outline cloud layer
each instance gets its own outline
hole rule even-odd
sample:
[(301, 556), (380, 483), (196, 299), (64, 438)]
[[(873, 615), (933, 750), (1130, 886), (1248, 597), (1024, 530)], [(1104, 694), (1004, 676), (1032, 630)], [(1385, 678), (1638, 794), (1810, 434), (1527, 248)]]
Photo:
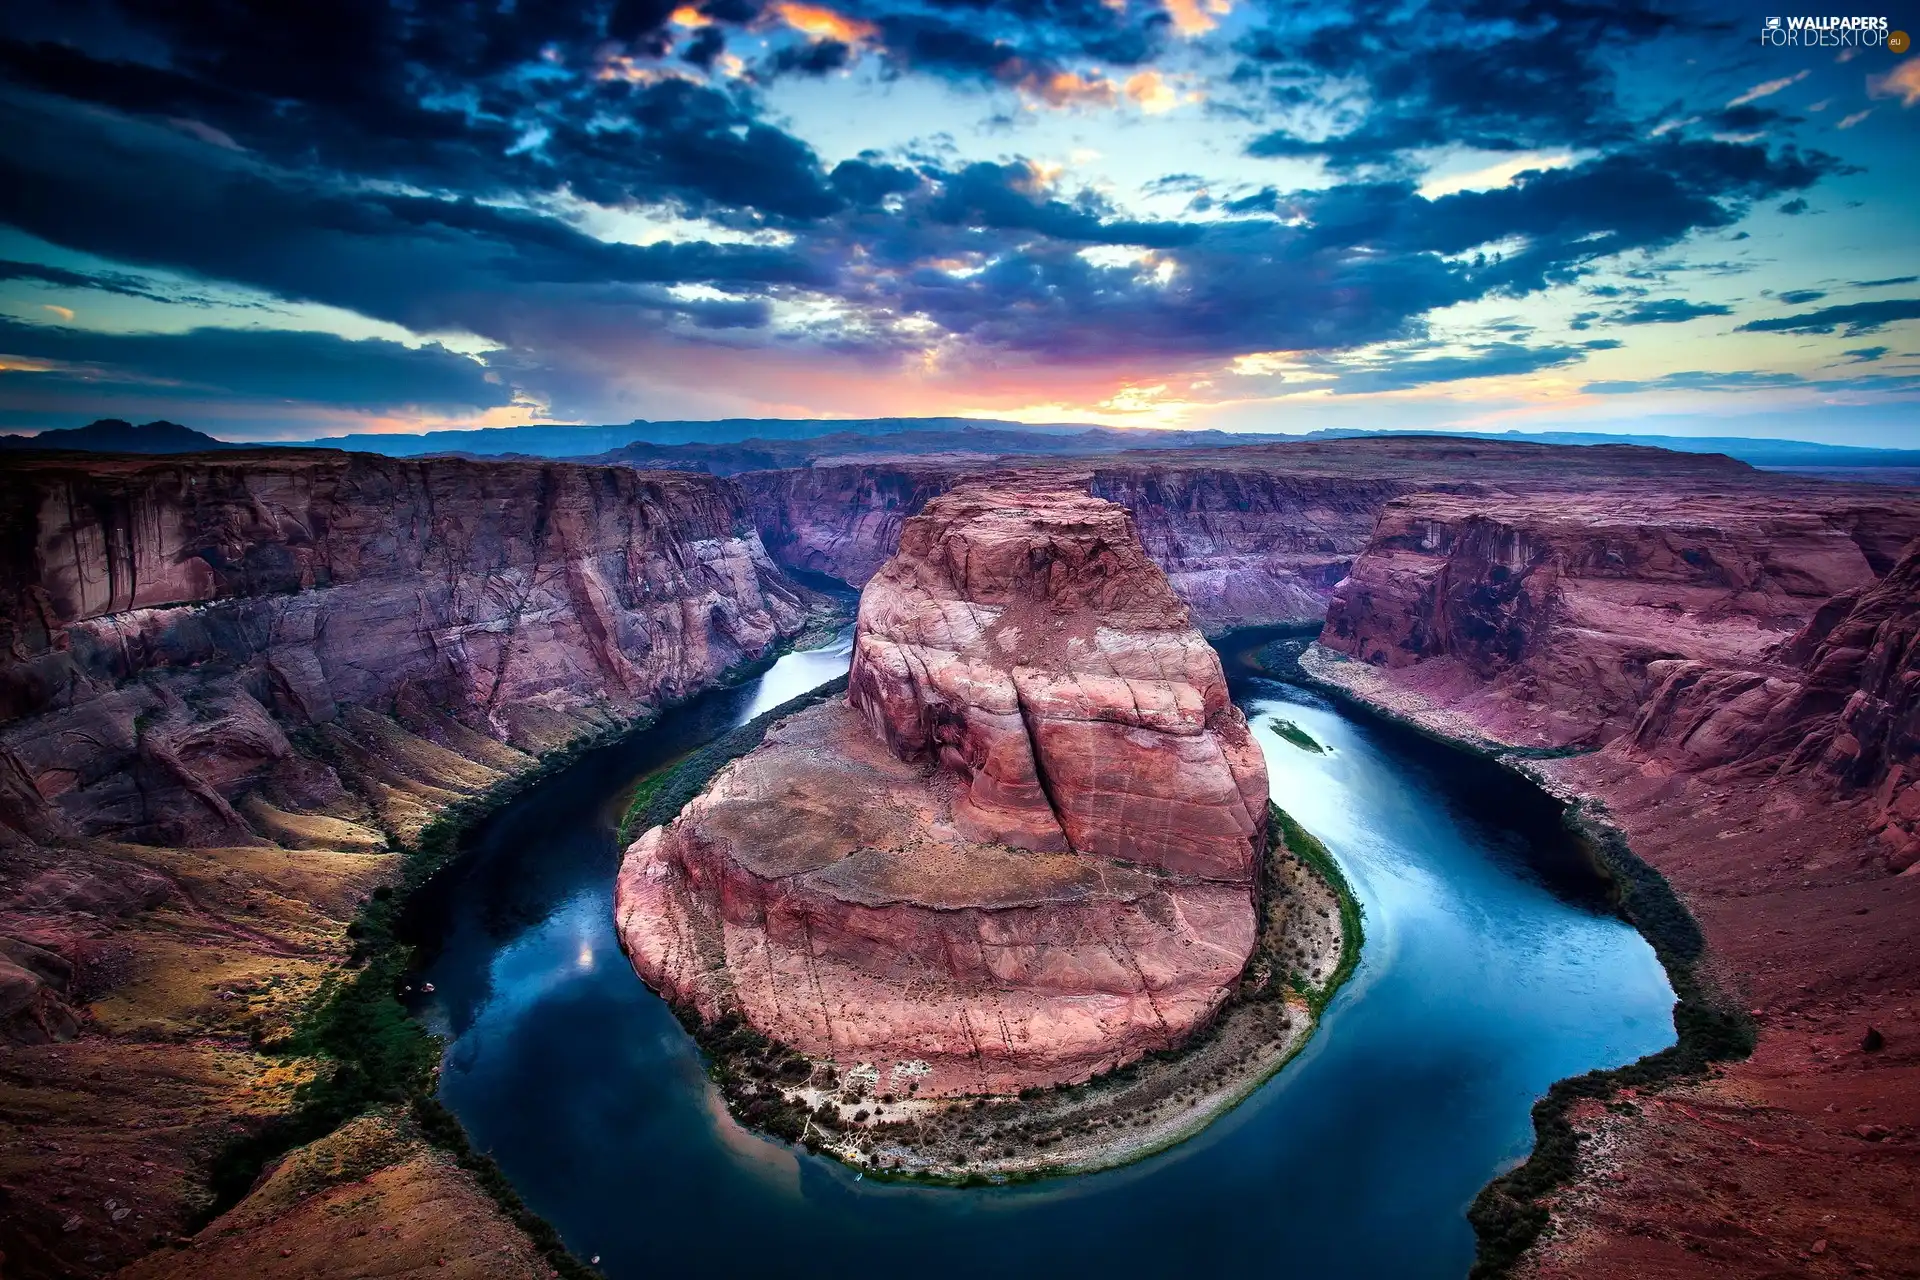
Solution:
[[(21, 0), (0, 24), (0, 224), (100, 267), (14, 259), (0, 264), (0, 297), (83, 297), (153, 308), (208, 305), (208, 298), (155, 277), (244, 291), (265, 306), (333, 308), (421, 336), (470, 335), (479, 358), (440, 347), (173, 321), (167, 333), (89, 333), (86, 306), (44, 304), (79, 321), (0, 328), (0, 354), (40, 364), (41, 387), (82, 366), (120, 387), (162, 383), (231, 398), (300, 400), (324, 407), (484, 412), (529, 396), (562, 417), (612, 413), (634, 389), (705, 382), (725, 368), (758, 404), (806, 407), (821, 379), (942, 387), (1136, 385), (1175, 378), (1194, 395), (1208, 371), (1265, 351), (1353, 359), (1342, 387), (1385, 391), (1561, 368), (1622, 344), (1503, 331), (1441, 332), (1436, 316), (1482, 303), (1520, 304), (1630, 270), (1657, 273), (1667, 288), (1566, 318), (1567, 330), (1621, 330), (1737, 316), (1732, 302), (1683, 295), (1687, 269), (1645, 266), (1805, 197), (1850, 167), (1779, 108), (1799, 82), (1757, 80), (1714, 103), (1648, 102), (1622, 84), (1629, 55), (1647, 46), (1724, 37), (1720, 15), (1634, 3), (1599, 8), (1576, 0), (1473, 0), (1344, 6), (1141, 0), (851, 0), (843, 4), (530, 0), (478, 8), (451, 0), (298, 0), (263, 8), (193, 0)], [(1022, 127), (1063, 112), (1125, 148), (1151, 113), (1179, 109), (1222, 171), (1122, 185), (1021, 150)], [(788, 108), (821, 93), (885, 95), (906, 84), (928, 86), (978, 125), (905, 143), (876, 119), (874, 147), (809, 137)], [(1858, 335), (1917, 317), (1919, 304), (1894, 298), (1741, 320), (1737, 332)], [(1498, 180), (1424, 183), (1435, 149), (1490, 155)], [(1825, 288), (1778, 293), (1787, 306), (1822, 300)]]

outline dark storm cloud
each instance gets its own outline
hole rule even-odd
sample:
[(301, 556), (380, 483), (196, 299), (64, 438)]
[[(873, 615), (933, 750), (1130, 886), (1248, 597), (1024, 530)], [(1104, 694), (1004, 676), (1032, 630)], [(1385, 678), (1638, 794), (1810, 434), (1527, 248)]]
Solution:
[(1790, 305), (1804, 305), (1821, 300), (1828, 295), (1824, 290), (1786, 290), (1777, 295), (1780, 301)]
[(852, 48), (841, 40), (825, 39), (784, 47), (775, 53), (767, 70), (771, 74), (796, 72), (807, 75), (820, 76), (847, 66), (852, 56)]
[(1890, 299), (1838, 305), (1796, 315), (1752, 321), (1739, 326), (1740, 331), (1806, 334), (1826, 334), (1840, 330), (1848, 337), (1862, 336), (1878, 332), (1888, 324), (1906, 320), (1920, 319), (1920, 299)]
[(1112, 219), (1110, 210), (1088, 197), (1075, 205), (1027, 190), (1033, 178), (1027, 166), (977, 163), (943, 177), (940, 194), (925, 207), (926, 215), (936, 223), (1003, 230), (1031, 231), (1062, 241), (1104, 245), (1133, 245), (1164, 248), (1193, 243), (1204, 232), (1200, 226), (1169, 222), (1146, 223)]
[(423, 331), (460, 328), (508, 341), (514, 314), (542, 300), (623, 301), (697, 314), (697, 305), (672, 302), (657, 287), (681, 282), (747, 287), (824, 282), (808, 262), (788, 250), (692, 242), (636, 246), (603, 242), (551, 217), (465, 201), (355, 192), (285, 174), (154, 129), (29, 111), (0, 102), (0, 132), (12, 140), (0, 154), (0, 220), (38, 236), (123, 261), (163, 266), (250, 285), (287, 298), (326, 302)]
[(1255, 71), (1299, 81), (1361, 81), (1372, 106), (1358, 127), (1328, 138), (1312, 138), (1282, 129), (1263, 135), (1248, 148), (1256, 157), (1319, 156), (1338, 169), (1385, 161), (1409, 149), (1452, 144), (1492, 150), (1521, 150), (1553, 145), (1606, 146), (1628, 140), (1635, 128), (1614, 101), (1611, 59), (1620, 48), (1676, 28), (1676, 18), (1643, 5), (1597, 6), (1574, 0), (1468, 0), (1407, 7), (1392, 0), (1361, 0), (1328, 23), (1324, 6), (1275, 5), (1272, 24), (1245, 39), (1239, 48)]
[(1870, 346), (1845, 350), (1842, 354), (1853, 358), (1848, 363), (1870, 363), (1880, 360), (1892, 349), (1886, 346)]
[(916, 71), (956, 81), (1015, 83), (1030, 76), (1044, 77), (1062, 69), (1065, 62), (1092, 60), (1125, 68), (1145, 62), (1161, 50), (1169, 20), (1164, 8), (1141, 5), (1114, 7), (1097, 0), (932, 0), (923, 7), (878, 3), (854, 4), (850, 9), (876, 25), (884, 57), (896, 72)]
[[(0, 39), (0, 68), (12, 83), (134, 114), (190, 122), (191, 130), (288, 164), (490, 198), (568, 186), (598, 201), (675, 199), (693, 207), (749, 208), (779, 218), (815, 219), (839, 207), (810, 147), (763, 120), (737, 95), (681, 79), (626, 75), (630, 65), (645, 70), (670, 50), (660, 33), (673, 4), (650, 0), (581, 5), (543, 0), (473, 10), (456, 0), (354, 0), (234, 7), (203, 1), (120, 0), (119, 13), (168, 47), (164, 65), (91, 48), (77, 21), (67, 43)], [(605, 62), (606, 53), (622, 48), (639, 63)]]
[(638, 86), (622, 82), (597, 86), (594, 95), (604, 111), (587, 116), (554, 120), (539, 148), (539, 165), (551, 167), (581, 197), (606, 205), (671, 198), (698, 212), (717, 207), (759, 211), (779, 219), (806, 221), (830, 215), (842, 207), (813, 149), (787, 132), (761, 121), (733, 95), (676, 78)]
[[(668, 0), (528, 0), (474, 7), (462, 0), (299, 0), (263, 7), (195, 0), (15, 1), (0, 27), (0, 221), (72, 249), (349, 309), (421, 332), (469, 331), (505, 345), (487, 364), (532, 380), (586, 347), (627, 368), (636, 342), (653, 336), (750, 342), (783, 297), (805, 292), (840, 301), (848, 321), (816, 320), (792, 340), (875, 358), (926, 346), (925, 318), (982, 356), (1096, 362), (1157, 355), (1201, 361), (1266, 349), (1326, 351), (1421, 337), (1433, 309), (1581, 281), (1599, 260), (1728, 227), (1756, 203), (1794, 196), (1837, 167), (1831, 157), (1772, 144), (1647, 135), (1617, 104), (1609, 64), (1627, 44), (1673, 29), (1673, 20), (1634, 4), (1605, 8), (1567, 0), (1449, 0), (1413, 11), (1370, 0), (1329, 22), (1322, 7), (1274, 5), (1274, 26), (1245, 45), (1246, 77), (1278, 101), (1334, 78), (1364, 83), (1369, 112), (1332, 141), (1271, 132), (1254, 147), (1262, 155), (1323, 155), (1368, 179), (1305, 192), (1248, 182), (1195, 202), (1184, 221), (1140, 219), (1103, 195), (1048, 185), (1024, 162), (967, 164), (953, 155), (826, 157), (769, 117), (756, 87), (697, 76), (744, 32), (772, 43), (765, 74), (820, 74), (867, 59), (886, 71), (1043, 94), (1058, 71), (1137, 66), (1177, 46), (1163, 5), (1092, 0), (850, 0), (833, 6), (857, 21), (845, 40), (804, 39), (750, 0), (703, 0), (712, 25), (691, 33), (668, 25)], [(1503, 188), (1427, 199), (1393, 161), (1403, 149), (1439, 142), (1494, 148), (1576, 147), (1596, 154), (1566, 167), (1524, 174)], [(1518, 341), (1349, 373), (1387, 387), (1571, 364), (1597, 345), (1528, 347)], [(698, 217), (781, 244), (605, 243), (564, 220), (570, 197), (629, 213)], [(1656, 323), (1726, 312), (1676, 299), (1626, 308), (1619, 323)], [(1789, 122), (1760, 107), (1727, 109), (1719, 123), (1756, 129)], [(1084, 249), (1142, 249), (1131, 264)]]
[(854, 206), (868, 206), (877, 204), (888, 196), (902, 194), (921, 186), (922, 178), (911, 170), (885, 163), (875, 158), (862, 157), (843, 161), (833, 169), (830, 180), (836, 191)]
[[(966, 225), (993, 229), (976, 247), (996, 253), (990, 267), (966, 278), (924, 269), (870, 286), (865, 299), (894, 311), (923, 315), (982, 346), (1063, 359), (1157, 355), (1209, 356), (1270, 349), (1329, 350), (1410, 336), (1429, 310), (1488, 296), (1516, 296), (1575, 279), (1597, 257), (1673, 244), (1694, 231), (1728, 225), (1753, 201), (1809, 184), (1828, 168), (1826, 159), (1747, 144), (1665, 139), (1576, 166), (1533, 174), (1506, 188), (1425, 199), (1411, 182), (1354, 183), (1276, 198), (1290, 219), (1248, 218), (1187, 225), (1192, 237), (1165, 250), (1175, 269), (1165, 278), (1128, 266), (1098, 266), (1072, 251), (1071, 242), (1153, 244), (1137, 229), (1100, 224), (1091, 215), (1018, 190), (1017, 166), (978, 166), (947, 179), (978, 195), (963, 199), (944, 191), (929, 204), (915, 236), (946, 202), (973, 203)], [(1064, 243), (1009, 241), (1010, 228), (1042, 232)], [(915, 237), (895, 258), (908, 262), (932, 246)], [(1519, 240), (1524, 246), (1503, 254), (1498, 245)]]
[(718, 25), (712, 25), (699, 30), (682, 50), (681, 57), (689, 63), (703, 69), (710, 68), (725, 50), (726, 42), (725, 34)]
[(82, 272), (40, 264), (0, 260), (0, 282), (18, 280), (60, 288), (93, 290), (124, 296), (156, 301), (168, 302), (176, 300), (161, 292), (152, 282), (130, 273), (114, 272)]
[(105, 333), (0, 320), (0, 354), (64, 366), (51, 372), (55, 378), (71, 379), (76, 373), (111, 384), (139, 383), (212, 398), (287, 400), (372, 411), (414, 406), (470, 411), (507, 404), (512, 390), (488, 378), (488, 368), (473, 359), (431, 344), (418, 348), (376, 339), (354, 341), (323, 333), (246, 329), (200, 328), (181, 333)]

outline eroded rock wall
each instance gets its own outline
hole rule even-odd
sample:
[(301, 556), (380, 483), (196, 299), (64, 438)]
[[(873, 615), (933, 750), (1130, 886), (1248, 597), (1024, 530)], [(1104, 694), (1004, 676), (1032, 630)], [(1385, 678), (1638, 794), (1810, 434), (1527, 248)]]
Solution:
[[(1157, 461), (1081, 464), (1088, 491), (1133, 512), (1139, 538), (1203, 629), (1310, 622), (1322, 618), (1331, 589), (1359, 553), (1383, 504), (1411, 487), (1401, 479), (1329, 477), (1191, 463), (1172, 457)], [(766, 547), (782, 564), (863, 585), (897, 549), (905, 521), (963, 478), (992, 470), (986, 463), (942, 464), (929, 462), (846, 465), (743, 474)], [(1042, 472), (1064, 464), (1039, 463)]]
[(236, 839), (248, 828), (228, 807), (237, 789), (272, 781), (289, 792), (307, 785), (287, 733), (339, 724), (343, 707), (396, 708), (533, 752), (706, 686), (733, 664), (762, 654), (805, 622), (806, 603), (765, 554), (737, 489), (711, 477), (567, 466), (288, 452), (194, 461), (19, 465), (0, 482), (13, 523), (0, 554), (7, 661), (0, 669), (0, 749), (9, 768), (0, 786), (0, 819), (43, 838), (102, 835), (167, 843)]
[[(350, 952), (349, 921), (399, 870), (399, 849), (445, 809), (531, 767), (538, 752), (694, 692), (804, 625), (807, 599), (764, 555), (738, 490), (707, 477), (521, 463), (414, 460), (290, 451), (179, 459), (11, 459), (0, 475), (0, 1036), (10, 1081), (0, 1127), (25, 1139), (0, 1145), (0, 1246), (12, 1275), (105, 1275), (194, 1225), (214, 1158), (238, 1136), (287, 1111), (307, 1064), (250, 1045), (281, 1040)], [(426, 1195), (456, 1257), (483, 1240), (504, 1274), (529, 1270), (535, 1251), (451, 1161), (422, 1154), (407, 1165), (375, 1170), (353, 1200), (352, 1247), (329, 1252), (321, 1218), (250, 1199), (241, 1206), (251, 1259), (299, 1256), (340, 1273), (402, 1266), (387, 1234)]]
[(1920, 680), (1915, 653), (1920, 626), (1920, 498), (1909, 492), (1768, 480), (1706, 492), (1566, 493), (1555, 504), (1410, 498), (1391, 506), (1302, 665), (1370, 702), (1453, 737), (1524, 745), (1577, 744), (1578, 751), (1525, 765), (1559, 793), (1591, 802), (1674, 887), (1700, 924), (1709, 948), (1701, 972), (1754, 1020), (1759, 1039), (1753, 1057), (1626, 1109), (1584, 1103), (1572, 1118), (1584, 1141), (1577, 1185), (1553, 1197), (1554, 1227), (1528, 1265), (1543, 1278), (1691, 1274), (1706, 1255), (1724, 1275), (1758, 1277), (1839, 1255), (1862, 1274), (1912, 1271), (1920, 1200), (1911, 1171), (1913, 1117), (1920, 1114), (1920, 1043), (1909, 1029), (1920, 972), (1913, 925), (1920, 917), (1920, 792), (1914, 785)]
[(1920, 533), (1920, 504), (1850, 494), (1791, 491), (1703, 495), (1649, 488), (1633, 491), (1469, 495), (1422, 493), (1387, 505), (1364, 553), (1334, 593), (1320, 641), (1326, 648), (1374, 665), (1408, 670), (1408, 680), (1471, 715), (1494, 737), (1531, 745), (1599, 745), (1627, 731), (1674, 661), (1745, 670), (1763, 665), (1832, 598), (1873, 584), (1879, 545), (1890, 528)]
[(1070, 849), (1226, 880), (1247, 880), (1264, 826), (1267, 790), (1264, 762), (1230, 700), (1218, 656), (1193, 627), (1187, 609), (1145, 553), (1126, 509), (1068, 489), (1024, 490), (1005, 482), (964, 486), (937, 500), (907, 525), (899, 553), (870, 581), (862, 596), (848, 700), (903, 758), (936, 760), (966, 785), (956, 801), (956, 817), (974, 838), (1034, 849)]

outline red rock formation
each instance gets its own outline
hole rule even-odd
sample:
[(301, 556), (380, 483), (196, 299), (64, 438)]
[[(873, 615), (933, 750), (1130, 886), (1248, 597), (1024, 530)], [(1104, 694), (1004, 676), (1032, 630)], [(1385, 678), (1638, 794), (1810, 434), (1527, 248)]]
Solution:
[(344, 705), (430, 707), (487, 736), (536, 751), (613, 717), (630, 716), (703, 687), (736, 662), (759, 655), (804, 623), (805, 603), (767, 558), (729, 481), (554, 464), (487, 463), (282, 451), (189, 461), (109, 460), (18, 464), (0, 482), (0, 502), (14, 520), (0, 549), (0, 627), (10, 661), (0, 667), (0, 821), (41, 836), (110, 835), (172, 844), (252, 838), (227, 802), (239, 791), (298, 769), (283, 728), (332, 724)]
[(1910, 785), (1920, 764), (1920, 541), (1914, 542), (1883, 580), (1834, 595), (1778, 653), (1779, 662), (1760, 669), (1722, 668), (1699, 662), (1659, 663), (1650, 671), (1660, 682), (1636, 721), (1624, 754), (1693, 774), (1730, 766), (1763, 765), (1779, 778), (1810, 777), (1838, 796), (1869, 793), (1875, 798), (1871, 829), (1886, 845), (1889, 868), (1902, 873), (1920, 861), (1920, 790)]
[(867, 585), (847, 706), (818, 706), (779, 725), (758, 750), (731, 765), (672, 825), (647, 832), (626, 854), (615, 901), (622, 938), (643, 978), (710, 1019), (729, 1010), (810, 1055), (873, 1065), (892, 1091), (918, 1079), (921, 1093), (1005, 1092), (1084, 1076), (1180, 1040), (1217, 1009), (1252, 950), (1254, 853), (1264, 838), (1265, 766), (1226, 690), (1219, 663), (1141, 548), (1125, 511), (1079, 491), (1000, 484), (961, 487), (907, 522), (900, 552)]
[(860, 588), (896, 552), (903, 523), (972, 467), (947, 464), (898, 462), (801, 468), (745, 473), (738, 481), (748, 495), (757, 528), (769, 553), (781, 564), (804, 571), (828, 575)]
[(1365, 553), (1334, 593), (1320, 641), (1327, 648), (1376, 665), (1411, 669), (1408, 682), (1471, 717), (1492, 737), (1534, 745), (1601, 744), (1627, 730), (1675, 661), (1745, 669), (1761, 662), (1836, 593), (1858, 590), (1875, 580), (1878, 539), (1891, 527), (1920, 533), (1920, 503), (1818, 490), (1693, 495), (1651, 487), (1600, 494), (1574, 492), (1481, 496), (1420, 494), (1387, 506)]
[[(227, 452), (192, 459), (12, 460), (0, 473), (0, 1037), (11, 1093), (0, 1122), (34, 1137), (0, 1149), (0, 1244), (11, 1275), (105, 1275), (195, 1225), (212, 1157), (291, 1100), (271, 1079), (288, 1066), (251, 1048), (250, 1037), (278, 1037), (349, 953), (348, 920), (400, 863), (389, 850), (446, 808), (533, 764), (532, 752), (691, 693), (803, 625), (803, 597), (767, 559), (730, 482), (564, 465), (376, 458), (315, 451)], [(360, 1238), (428, 1196), (453, 1245), (519, 1275), (532, 1250), (467, 1175), (445, 1161), (368, 1195), (355, 1193)], [(314, 1256), (317, 1217), (267, 1229), (259, 1196), (235, 1211), (260, 1258), (284, 1237)], [(347, 1250), (337, 1274), (380, 1272), (379, 1230)]]
[(1580, 1183), (1557, 1198), (1554, 1231), (1528, 1266), (1542, 1280), (1630, 1280), (1701, 1273), (1756, 1278), (1838, 1268), (1861, 1274), (1912, 1274), (1920, 1264), (1920, 1182), (1913, 1177), (1913, 1140), (1920, 1135), (1920, 1041), (1910, 1028), (1920, 983), (1919, 789), (1913, 785), (1920, 728), (1920, 499), (1897, 490), (1779, 483), (1727, 493), (1613, 494), (1605, 507), (1571, 492), (1557, 503), (1413, 498), (1394, 505), (1338, 595), (1321, 644), (1379, 665), (1308, 660), (1313, 671), (1445, 733), (1518, 743), (1585, 742), (1602, 750), (1532, 765), (1561, 792), (1599, 800), (1641, 856), (1667, 876), (1704, 928), (1712, 979), (1754, 1013), (1760, 1036), (1754, 1057), (1625, 1112), (1587, 1106), (1573, 1120), (1588, 1135)]
[(970, 836), (1040, 850), (1065, 848), (1201, 876), (1247, 881), (1268, 799), (1264, 763), (1229, 698), (1218, 657), (1192, 627), (1186, 608), (1147, 558), (1125, 509), (1070, 490), (1027, 490), (984, 484), (957, 489), (908, 522), (899, 553), (871, 580), (862, 596), (849, 699), (900, 757), (936, 759), (966, 784), (956, 797), (956, 820)]

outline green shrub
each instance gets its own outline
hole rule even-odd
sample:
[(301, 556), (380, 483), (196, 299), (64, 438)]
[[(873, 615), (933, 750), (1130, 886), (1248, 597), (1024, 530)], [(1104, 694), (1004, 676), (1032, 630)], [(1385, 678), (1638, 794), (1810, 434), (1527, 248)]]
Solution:
[(1299, 748), (1317, 754), (1324, 754), (1327, 749), (1293, 721), (1276, 716), (1269, 719), (1268, 726), (1282, 739)]

